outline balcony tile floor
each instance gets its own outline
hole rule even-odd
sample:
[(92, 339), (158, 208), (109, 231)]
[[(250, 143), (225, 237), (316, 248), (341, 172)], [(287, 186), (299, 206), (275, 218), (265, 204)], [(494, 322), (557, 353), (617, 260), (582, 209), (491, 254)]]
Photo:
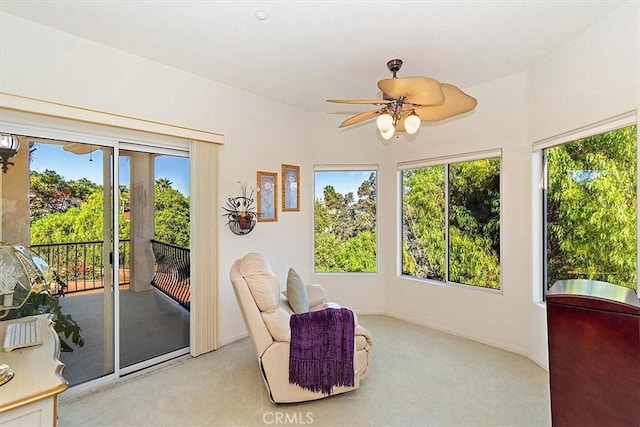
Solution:
[[(147, 291), (136, 292), (129, 290), (120, 290), (120, 365), (124, 367), (189, 346), (189, 312), (153, 287)], [(104, 303), (103, 292), (68, 295), (60, 300), (64, 313), (69, 314), (76, 320), (82, 329), (81, 335), (85, 343), (83, 347), (73, 346), (74, 352), (61, 352), (60, 359), (65, 365), (63, 375), (73, 386), (112, 373), (110, 369), (105, 369), (104, 314)]]

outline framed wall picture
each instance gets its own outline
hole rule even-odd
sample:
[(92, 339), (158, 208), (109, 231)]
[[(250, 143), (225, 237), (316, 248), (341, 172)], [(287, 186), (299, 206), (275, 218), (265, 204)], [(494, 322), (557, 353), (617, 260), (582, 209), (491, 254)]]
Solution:
[(257, 171), (257, 185), (259, 189), (257, 201), (258, 218), (258, 222), (270, 222), (277, 221), (277, 173)]
[(282, 178), (282, 211), (300, 211), (300, 167), (292, 165), (282, 164), (281, 176)]

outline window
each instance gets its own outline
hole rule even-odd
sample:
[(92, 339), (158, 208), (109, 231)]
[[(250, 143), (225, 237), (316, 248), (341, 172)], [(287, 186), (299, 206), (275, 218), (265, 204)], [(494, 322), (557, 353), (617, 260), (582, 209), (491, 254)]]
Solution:
[(500, 158), (485, 154), (470, 159), (410, 168), (401, 170), (402, 189), (402, 274), (418, 278), (457, 283), (500, 290)]
[(543, 223), (544, 241), (543, 274), (546, 291), (558, 280), (579, 278), (604, 281), (636, 289), (637, 285), (637, 158), (637, 125), (628, 126), (627, 119), (623, 128), (612, 123), (604, 133), (601, 127), (592, 135), (543, 149), (542, 154), (545, 187), (543, 191)]
[(317, 167), (314, 173), (315, 194), (314, 215), (314, 272), (356, 272), (373, 273), (377, 271), (377, 246), (376, 229), (377, 195), (377, 169), (330, 170)]

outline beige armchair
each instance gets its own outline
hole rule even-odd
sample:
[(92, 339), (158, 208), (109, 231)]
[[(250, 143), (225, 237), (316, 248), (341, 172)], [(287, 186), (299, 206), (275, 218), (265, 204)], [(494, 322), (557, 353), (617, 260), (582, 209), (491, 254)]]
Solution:
[[(230, 270), (230, 276), (237, 299), (257, 356), (260, 369), (272, 403), (290, 403), (318, 399), (328, 396), (320, 392), (314, 392), (289, 382), (289, 362), (291, 331), (290, 326), (290, 316), (294, 313), (285, 294), (280, 291), (280, 285), (266, 259), (259, 253), (250, 253), (235, 261)], [(371, 363), (371, 353), (372, 339), (369, 331), (357, 323), (357, 318), (354, 313), (355, 332), (354, 353), (354, 386), (335, 386), (330, 395), (347, 392), (359, 388), (360, 380), (368, 375)], [(337, 304), (327, 302), (323, 286), (315, 284), (306, 286), (310, 311), (320, 310), (328, 307), (339, 308)]]

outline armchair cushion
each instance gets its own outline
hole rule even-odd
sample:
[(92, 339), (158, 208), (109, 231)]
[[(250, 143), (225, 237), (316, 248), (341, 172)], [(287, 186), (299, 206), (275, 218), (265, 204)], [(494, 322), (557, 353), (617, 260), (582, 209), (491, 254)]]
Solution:
[(290, 324), (290, 317), (293, 313), (289, 310), (287, 305), (281, 303), (276, 309), (268, 312), (262, 312), (261, 314), (264, 322), (269, 332), (275, 341), (290, 342), (291, 333)]
[(279, 302), (280, 288), (279, 282), (273, 273), (269, 264), (261, 254), (255, 253), (251, 253), (244, 257), (241, 261), (238, 267), (248, 286), (251, 294), (261, 312), (265, 312), (273, 310), (277, 307)]
[(307, 285), (306, 288), (308, 296), (310, 311), (312, 307), (317, 308), (324, 308), (327, 301), (327, 297), (326, 292), (323, 286), (319, 284), (313, 284), (311, 285)]
[(288, 272), (286, 286), (287, 284), (287, 291), (286, 295), (290, 306), (294, 313), (299, 314), (308, 312), (310, 303), (308, 294), (305, 286), (300, 277), (294, 269), (290, 268)]

